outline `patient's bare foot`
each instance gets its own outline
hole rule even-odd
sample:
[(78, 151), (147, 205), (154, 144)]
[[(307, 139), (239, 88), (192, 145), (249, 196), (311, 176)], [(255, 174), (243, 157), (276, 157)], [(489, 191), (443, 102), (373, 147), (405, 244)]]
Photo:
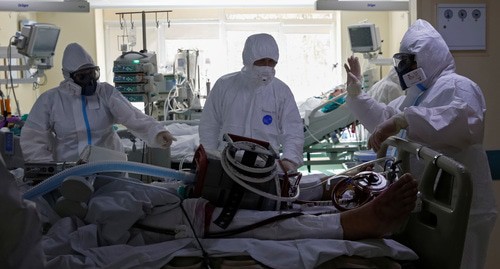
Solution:
[(344, 232), (344, 239), (353, 240), (371, 238), (379, 238), (397, 229), (408, 216), (415, 207), (418, 189), (418, 184), (410, 174), (405, 174), (399, 180), (394, 183), (385, 191), (378, 196), (373, 200), (359, 208), (341, 213), (341, 222)]

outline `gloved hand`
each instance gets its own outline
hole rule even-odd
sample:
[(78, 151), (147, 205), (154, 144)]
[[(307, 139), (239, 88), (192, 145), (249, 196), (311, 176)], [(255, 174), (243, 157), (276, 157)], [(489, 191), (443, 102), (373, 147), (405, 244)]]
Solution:
[(376, 153), (380, 149), (383, 142), (389, 137), (398, 133), (401, 129), (405, 129), (408, 125), (403, 113), (400, 113), (393, 116), (387, 120), (383, 122), (378, 126), (376, 128), (372, 134), (369, 138), (368, 143), (368, 149), (373, 149)]
[(172, 142), (178, 140), (169, 133), (171, 132), (166, 131), (162, 131), (158, 133), (156, 137), (156, 142), (163, 148), (167, 148), (171, 146)]
[(298, 169), (297, 164), (287, 159), (284, 159), (280, 160), (281, 164), (281, 168), (283, 169), (283, 172), (294, 172)]
[(346, 82), (348, 95), (355, 96), (359, 95), (360, 94), (362, 89), (361, 79), (361, 70), (358, 58), (351, 55), (348, 59), (348, 64), (344, 64), (344, 67), (347, 73), (347, 82)]

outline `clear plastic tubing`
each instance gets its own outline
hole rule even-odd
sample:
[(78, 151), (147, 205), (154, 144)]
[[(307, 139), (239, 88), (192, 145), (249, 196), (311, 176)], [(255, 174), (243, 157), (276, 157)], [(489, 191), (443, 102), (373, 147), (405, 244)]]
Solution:
[(102, 161), (80, 165), (64, 170), (50, 177), (33, 187), (23, 194), (23, 199), (32, 199), (50, 192), (60, 187), (65, 178), (71, 175), (83, 176), (105, 172), (126, 172), (165, 178), (166, 181), (181, 181), (186, 184), (194, 183), (195, 179), (195, 174), (157, 166), (135, 162), (119, 161)]

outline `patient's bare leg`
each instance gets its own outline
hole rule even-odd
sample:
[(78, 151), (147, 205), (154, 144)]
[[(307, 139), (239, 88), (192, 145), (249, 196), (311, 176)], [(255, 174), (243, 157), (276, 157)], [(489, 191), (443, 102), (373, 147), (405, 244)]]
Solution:
[(389, 188), (374, 199), (362, 207), (341, 213), (341, 222), (344, 233), (344, 239), (353, 240), (372, 238), (379, 238), (397, 229), (411, 212), (414, 209), (418, 190), (417, 188), (418, 184), (410, 174), (405, 174), (399, 180), (392, 184)]

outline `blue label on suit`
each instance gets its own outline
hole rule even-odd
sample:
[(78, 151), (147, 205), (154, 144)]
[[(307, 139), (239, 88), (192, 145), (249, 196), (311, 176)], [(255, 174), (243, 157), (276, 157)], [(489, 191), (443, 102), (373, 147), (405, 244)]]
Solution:
[(267, 125), (271, 124), (273, 119), (272, 120), (272, 116), (268, 115), (265, 115), (262, 120), (265, 125)]

